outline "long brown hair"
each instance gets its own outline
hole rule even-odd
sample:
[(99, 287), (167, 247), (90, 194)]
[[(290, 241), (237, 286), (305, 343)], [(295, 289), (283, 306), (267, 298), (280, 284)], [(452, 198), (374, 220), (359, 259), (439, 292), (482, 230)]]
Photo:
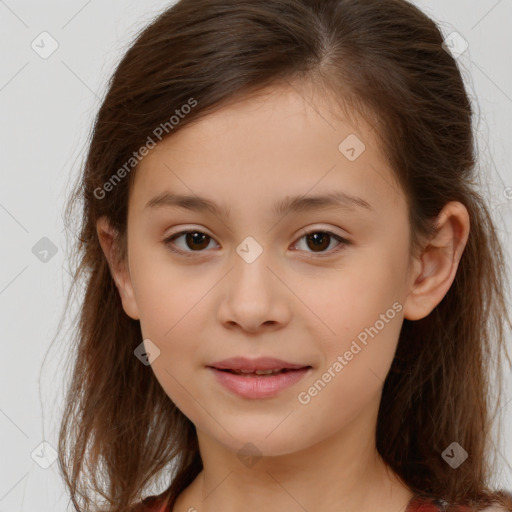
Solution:
[[(339, 99), (339, 108), (363, 116), (377, 131), (384, 152), (408, 200), (412, 244), (411, 251), (420, 251), (419, 239), (434, 234), (434, 220), (448, 201), (461, 201), (469, 211), (471, 230), (454, 282), (443, 300), (425, 319), (403, 322), (394, 362), (385, 381), (377, 424), (377, 449), (386, 463), (414, 493), (480, 508), (494, 501), (512, 506), (505, 493), (490, 488), (496, 446), (492, 444), (491, 427), (499, 411), (502, 384), (500, 372), (496, 372), (497, 402), (491, 401), (492, 369), (501, 368), (503, 352), (511, 363), (505, 344), (507, 326), (511, 326), (506, 305), (505, 258), (490, 210), (476, 187), (477, 165), (471, 108), (457, 61), (443, 48), (443, 37), (437, 24), (414, 6), (402, 0), (182, 0), (163, 12), (139, 33), (112, 76), (92, 130), (83, 171), (66, 208), (67, 218), (81, 220), (73, 246), (73, 284), (65, 307), (80, 283), (86, 291), (81, 297), (72, 355), (72, 371), (59, 438), (59, 463), (76, 510), (88, 510), (96, 493), (106, 500), (112, 512), (128, 511), (161, 475), (167, 475), (169, 508), (202, 469), (194, 425), (178, 410), (157, 381), (150, 367), (142, 364), (133, 353), (142, 340), (140, 324), (126, 315), (96, 232), (96, 221), (104, 215), (117, 232), (118, 258), (126, 258), (127, 199), (143, 146), (150, 147), (205, 115), (268, 87), (285, 82), (309, 83)], [(455, 441), (470, 455), (455, 471), (440, 455)]]

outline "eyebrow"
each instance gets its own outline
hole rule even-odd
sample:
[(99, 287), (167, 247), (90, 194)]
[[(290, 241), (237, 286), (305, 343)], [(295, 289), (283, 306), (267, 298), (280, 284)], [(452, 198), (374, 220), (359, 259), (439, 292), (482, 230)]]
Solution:
[[(348, 211), (352, 210), (361, 209), (367, 210), (375, 213), (374, 209), (365, 199), (339, 191), (316, 196), (294, 196), (288, 197), (276, 203), (273, 208), (273, 215), (280, 216), (290, 212), (302, 212), (334, 207), (340, 208)], [(177, 207), (194, 211), (209, 211), (218, 216), (223, 216), (229, 219), (230, 211), (225, 204), (218, 205), (212, 200), (194, 195), (184, 195), (167, 192), (163, 192), (149, 200), (144, 207), (144, 210), (148, 208)]]

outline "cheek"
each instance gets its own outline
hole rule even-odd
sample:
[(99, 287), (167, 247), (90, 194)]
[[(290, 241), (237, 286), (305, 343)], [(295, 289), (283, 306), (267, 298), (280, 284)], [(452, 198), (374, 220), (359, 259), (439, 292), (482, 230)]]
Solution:
[[(366, 401), (377, 392), (382, 385), (392, 363), (403, 319), (402, 290), (401, 284), (404, 278), (402, 257), (392, 248), (384, 246), (379, 252), (374, 248), (358, 252), (356, 261), (339, 270), (336, 279), (328, 279), (316, 283), (319, 287), (305, 301), (321, 320), (314, 319), (314, 331), (310, 334), (318, 339), (321, 331), (322, 366), (320, 373), (331, 371), (325, 378), (330, 380), (318, 401), (318, 406), (342, 399), (348, 410), (356, 411), (361, 401)], [(342, 356), (342, 363), (337, 359)]]
[(304, 284), (301, 293), (314, 316), (322, 321), (326, 338), (338, 339), (355, 336), (366, 327), (370, 327), (379, 319), (381, 314), (385, 315), (387, 310), (392, 309), (390, 315), (394, 316), (397, 308), (393, 309), (393, 304), (401, 301), (403, 290), (401, 284), (404, 278), (404, 273), (397, 262), (396, 256), (390, 253), (381, 252), (380, 256), (376, 259), (374, 250), (368, 250), (364, 252), (359, 252), (353, 262), (347, 262), (346, 266), (328, 274), (323, 278), (316, 278), (313, 286)]
[(148, 288), (141, 296), (142, 305), (140, 318), (141, 330), (144, 338), (150, 338), (159, 348), (161, 357), (157, 362), (165, 365), (169, 372), (176, 374), (181, 373), (182, 369), (191, 367), (193, 362), (197, 361), (200, 354), (200, 331), (199, 326), (204, 315), (204, 304), (201, 300), (203, 293), (195, 293), (193, 289), (180, 289), (179, 283), (174, 282), (174, 286), (163, 286), (162, 281), (156, 280), (153, 288)]
[(180, 267), (172, 263), (168, 255), (160, 254), (160, 250), (135, 253), (130, 261), (131, 272), (140, 318), (141, 333), (144, 339), (149, 338), (160, 349), (160, 355), (152, 364), (153, 369), (165, 390), (173, 397), (182, 382), (184, 386), (187, 375), (193, 365), (200, 365), (200, 336), (201, 326), (208, 314), (204, 309), (207, 305), (207, 292), (215, 285), (215, 276), (198, 276), (191, 267)]
[(200, 319), (204, 314), (201, 301), (202, 294), (190, 289), (180, 289), (179, 281), (174, 280), (174, 286), (167, 286), (160, 277), (153, 281), (149, 279), (145, 282), (146, 288), (141, 289), (140, 299), (143, 304), (140, 318), (141, 330), (144, 338), (149, 338), (160, 350), (159, 356), (151, 363), (151, 368), (164, 391), (176, 406), (193, 422), (201, 420), (201, 410), (196, 404), (201, 395), (196, 385), (195, 372), (202, 370), (200, 331), (198, 329)]
[[(341, 426), (349, 423), (363, 411), (373, 410), (368, 404), (375, 402), (377, 408), (384, 382), (393, 361), (402, 322), (402, 306), (393, 294), (389, 294), (388, 283), (382, 281), (377, 285), (368, 273), (353, 275), (359, 279), (353, 282), (350, 278), (339, 280), (348, 286), (337, 291), (331, 290), (330, 297), (338, 301), (333, 307), (327, 303), (318, 305), (322, 320), (336, 333), (324, 335), (321, 341), (322, 353), (322, 364), (315, 376), (303, 385), (299, 391), (303, 392), (298, 411), (310, 418), (308, 429), (314, 431), (316, 427), (327, 434), (336, 432)], [(355, 293), (348, 293), (349, 288)]]
[(155, 246), (155, 249), (134, 251), (130, 260), (130, 266), (135, 297), (139, 311), (142, 331), (145, 337), (153, 337), (164, 341), (173, 336), (174, 331), (192, 314), (196, 314), (202, 308), (201, 299), (206, 292), (213, 284), (208, 285), (208, 277), (198, 277), (192, 268), (176, 265), (164, 249)]

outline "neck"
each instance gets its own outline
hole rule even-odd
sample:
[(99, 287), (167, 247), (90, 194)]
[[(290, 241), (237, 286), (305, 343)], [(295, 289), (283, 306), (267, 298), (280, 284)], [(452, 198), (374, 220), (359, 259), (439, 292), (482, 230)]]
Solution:
[(375, 430), (365, 429), (371, 419), (362, 415), (341, 431), (337, 432), (330, 437), (296, 452), (283, 455), (258, 457), (243, 464), (235, 453), (197, 429), (203, 469), (193, 482), (177, 499), (173, 512), (233, 512), (238, 511), (265, 512), (269, 510), (341, 512), (368, 512), (376, 510), (383, 512), (404, 512), (413, 494), (386, 465), (378, 454), (375, 444)]

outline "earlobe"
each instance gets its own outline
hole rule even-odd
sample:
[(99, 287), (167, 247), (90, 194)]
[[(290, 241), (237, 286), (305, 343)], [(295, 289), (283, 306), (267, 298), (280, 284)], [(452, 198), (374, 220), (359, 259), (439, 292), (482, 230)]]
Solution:
[(418, 320), (428, 316), (441, 301), (449, 290), (455, 278), (458, 267), (469, 236), (470, 224), (468, 211), (461, 202), (449, 202), (443, 209), (437, 219), (437, 232), (424, 249), (421, 255), (412, 267), (414, 271), (411, 275), (411, 282), (409, 293), (404, 304), (404, 317), (409, 320)]
[(111, 275), (115, 283), (120, 295), (124, 311), (130, 317), (136, 321), (140, 318), (136, 302), (130, 275), (126, 261), (119, 261), (116, 255), (116, 237), (115, 231), (110, 225), (108, 221), (104, 216), (97, 220), (97, 235), (104, 254), (109, 266)]

